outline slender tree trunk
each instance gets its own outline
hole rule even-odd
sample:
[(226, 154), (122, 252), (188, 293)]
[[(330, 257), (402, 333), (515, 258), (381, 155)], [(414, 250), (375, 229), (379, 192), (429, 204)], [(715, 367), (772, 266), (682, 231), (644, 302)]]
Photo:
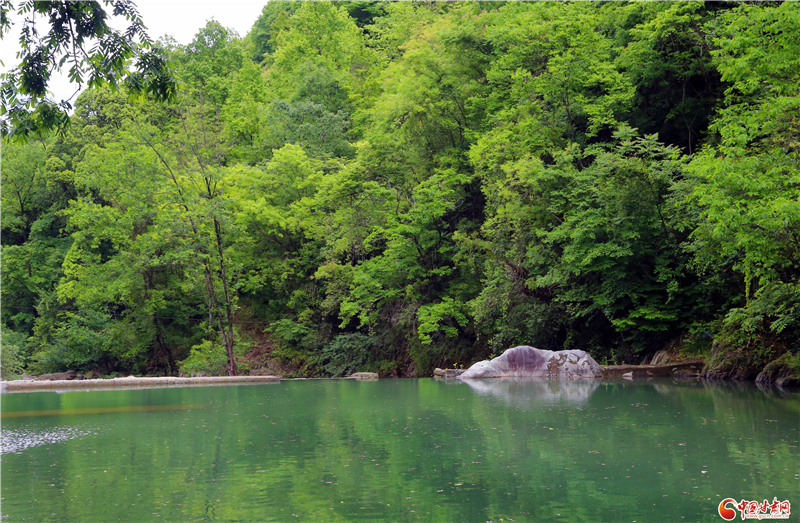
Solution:
[(156, 337), (159, 344), (162, 350), (162, 352), (165, 356), (168, 369), (168, 375), (173, 375), (173, 369), (177, 370), (177, 366), (171, 351), (164, 341), (161, 331), (160, 323), (156, 319), (155, 323), (156, 329)]
[(232, 306), (226, 272), (224, 254), (222, 244), (222, 237), (221, 228), (218, 220), (214, 218), (215, 233), (220, 262), (220, 271), (223, 284), (223, 288), (225, 293), (225, 299), (228, 333), (227, 339), (225, 340), (228, 359), (228, 376), (238, 376), (238, 371), (233, 352), (234, 344), (233, 329)]
[[(230, 374), (232, 357), (232, 332), (227, 332), (223, 323), (223, 319), (222, 315), (219, 311), (220, 306), (214, 286), (212, 271), (209, 264), (205, 262), (204, 267), (206, 278), (206, 290), (209, 302), (209, 339), (213, 339), (211, 336), (213, 327), (212, 320), (212, 308), (217, 311), (218, 327), (223, 339), (223, 344), (226, 349), (228, 363), (226, 367), (229, 375), (239, 375), (237, 374)], [(237, 372), (235, 365), (234, 360), (234, 371)]]
[[(219, 304), (217, 298), (216, 291), (214, 286), (213, 273), (209, 262), (207, 259), (204, 263), (205, 286), (209, 318), (209, 340), (213, 339), (213, 317), (215, 310), (218, 316), (219, 314)], [(222, 331), (222, 327), (220, 323), (220, 328)]]
[[(238, 372), (233, 353), (234, 345), (232, 304), (227, 279), (222, 241), (222, 232), (219, 222), (212, 212), (212, 217), (214, 222), (216, 242), (220, 259), (220, 270), (225, 296), (227, 331), (223, 325), (221, 316), (218, 312), (220, 328), (227, 354), (227, 371), (229, 376), (237, 376)], [(175, 174), (166, 160), (151, 141), (143, 138), (147, 146), (151, 148), (168, 171), (171, 179), (177, 190), (181, 200), (181, 205), (186, 212), (194, 235), (199, 239), (199, 232), (189, 210), (189, 208), (180, 185)], [(213, 272), (208, 261), (205, 261), (204, 266), (206, 277), (206, 289), (209, 296), (209, 332), (211, 329), (212, 321), (211, 302), (218, 310), (219, 304), (214, 287)], [(203, 173), (209, 203), (213, 200), (215, 195), (210, 184), (210, 178)], [(199, 153), (192, 146), (192, 152), (202, 172), (206, 171)], [(185, 126), (186, 122), (184, 118), (184, 129), (189, 133)]]

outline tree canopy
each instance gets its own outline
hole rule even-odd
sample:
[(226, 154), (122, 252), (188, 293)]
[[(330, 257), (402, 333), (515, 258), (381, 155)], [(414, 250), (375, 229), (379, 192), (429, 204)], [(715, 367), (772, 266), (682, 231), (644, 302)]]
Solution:
[[(601, 362), (636, 363), (669, 346), (751, 374), (772, 359), (795, 350), (800, 327), (800, 185), (798, 163), (800, 8), (796, 3), (380, 2), (270, 2), (244, 38), (211, 20), (188, 46), (153, 47), (131, 2), (106, 3), (131, 23), (127, 33), (109, 31), (99, 3), (25, 3), (20, 14), (47, 16), (53, 36), (30, 33), (22, 64), (4, 79), (3, 98), (8, 134), (30, 139), (2, 147), (3, 340), (15, 348), (9, 369), (160, 373), (238, 373), (278, 363), (295, 375), (340, 375), (363, 369), (396, 376), (421, 376), (436, 367), (484, 359), (515, 345), (586, 350)], [(68, 63), (74, 80), (90, 87), (76, 99), (71, 125), (59, 134), (34, 132), (61, 126), (66, 108), (45, 99), (46, 76), (34, 74)], [(97, 42), (84, 56), (70, 46), (85, 46)]]

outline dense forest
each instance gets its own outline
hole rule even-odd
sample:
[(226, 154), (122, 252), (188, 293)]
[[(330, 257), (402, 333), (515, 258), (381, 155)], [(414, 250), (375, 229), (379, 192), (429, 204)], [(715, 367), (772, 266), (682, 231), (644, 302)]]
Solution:
[(270, 2), (244, 38), (211, 20), (186, 47), (163, 39), (181, 88), (168, 102), (106, 85), (82, 92), (67, 130), (2, 144), (2, 364), (4, 377), (69, 369), (128, 374), (242, 374), (277, 365), (289, 375), (338, 376), (365, 369), (386, 376), (424, 376), (437, 366), (466, 365), (522, 343), (550, 350), (583, 349), (601, 363), (637, 363), (665, 347), (707, 358), (715, 374), (749, 378), (776, 358), (800, 369), (800, 5), (794, 2)]

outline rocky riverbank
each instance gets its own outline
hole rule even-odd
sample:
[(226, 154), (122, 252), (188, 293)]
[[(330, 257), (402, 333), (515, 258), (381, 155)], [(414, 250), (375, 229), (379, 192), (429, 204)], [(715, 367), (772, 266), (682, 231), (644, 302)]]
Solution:
[(697, 378), (701, 376), (705, 363), (701, 360), (688, 361), (650, 365), (624, 365), (602, 366), (603, 377), (643, 378), (658, 377), (689, 378)]
[(539, 377), (560, 379), (589, 378), (615, 378), (634, 379), (663, 377), (678, 379), (719, 379), (742, 380), (752, 379), (761, 384), (773, 384), (783, 387), (800, 387), (800, 380), (793, 357), (788, 353), (766, 365), (760, 372), (743, 373), (731, 367), (721, 368), (713, 357), (708, 361), (704, 358), (686, 358), (674, 351), (659, 351), (641, 365), (612, 365), (600, 366), (584, 351), (545, 351), (527, 346), (519, 346), (508, 350), (496, 358), (476, 363), (468, 369), (435, 369), (434, 377), (459, 379), (513, 377)]

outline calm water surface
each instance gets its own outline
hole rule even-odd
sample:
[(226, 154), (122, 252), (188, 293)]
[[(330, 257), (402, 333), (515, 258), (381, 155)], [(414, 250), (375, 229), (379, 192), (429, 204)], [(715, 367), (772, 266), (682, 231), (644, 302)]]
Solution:
[(658, 382), (567, 382), (486, 380), (468, 383), (422, 380), (292, 381), (275, 384), (220, 387), (54, 393), (2, 394), (2, 521), (102, 522), (121, 521), (495, 521), (721, 521), (716, 507), (723, 498), (791, 501), (793, 521), (800, 520), (800, 394), (760, 390), (751, 385)]

